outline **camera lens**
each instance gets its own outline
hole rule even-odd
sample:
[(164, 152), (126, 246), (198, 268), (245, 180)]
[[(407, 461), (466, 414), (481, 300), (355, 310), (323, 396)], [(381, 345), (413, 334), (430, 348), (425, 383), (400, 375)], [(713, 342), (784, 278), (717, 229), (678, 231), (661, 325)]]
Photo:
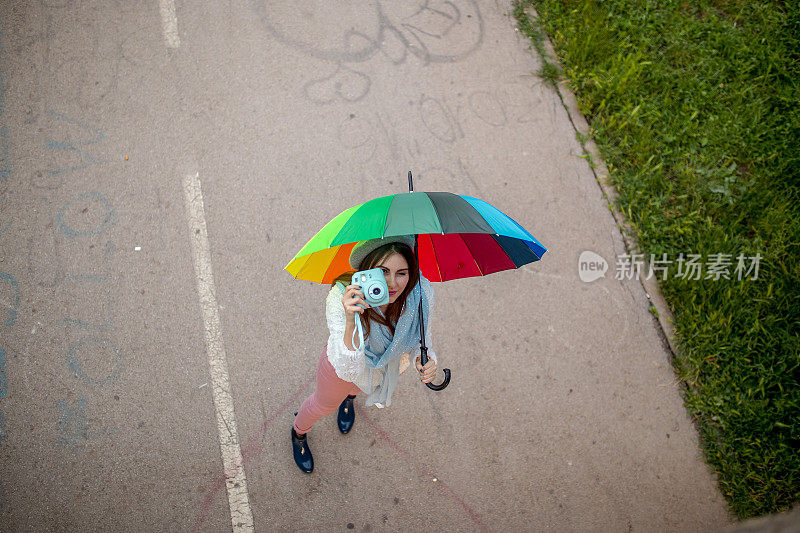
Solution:
[(382, 291), (383, 290), (379, 287), (374, 287), (371, 292), (375, 296), (380, 296)]

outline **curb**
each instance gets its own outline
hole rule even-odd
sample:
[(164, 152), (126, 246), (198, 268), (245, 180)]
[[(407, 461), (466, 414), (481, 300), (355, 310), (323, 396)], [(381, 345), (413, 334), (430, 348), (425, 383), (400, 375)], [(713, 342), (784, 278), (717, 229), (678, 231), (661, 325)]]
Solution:
[[(590, 168), (600, 188), (620, 232), (629, 254), (640, 253), (640, 246), (633, 236), (634, 234), (625, 216), (616, 206), (618, 194), (609, 180), (609, 172), (596, 144), (591, 137), (589, 125), (579, 109), (577, 100), (569, 88), (566, 80), (561, 79), (556, 86), (556, 90), (575, 130), (587, 138), (582, 144), (584, 151), (589, 157)], [(651, 305), (655, 308), (663, 339), (669, 347), (674, 359), (678, 352), (674, 329), (674, 317), (660, 289), (656, 276), (646, 279), (639, 276), (639, 280)], [(563, 71), (550, 40), (545, 36), (543, 43), (548, 57), (544, 59), (557, 65), (560, 71)], [(525, 12), (531, 21), (538, 20), (538, 13), (531, 7), (526, 7)]]

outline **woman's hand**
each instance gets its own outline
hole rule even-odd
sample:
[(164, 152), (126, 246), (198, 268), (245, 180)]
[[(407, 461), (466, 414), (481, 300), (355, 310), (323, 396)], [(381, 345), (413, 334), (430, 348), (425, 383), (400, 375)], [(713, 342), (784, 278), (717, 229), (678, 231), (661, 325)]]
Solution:
[(365, 309), (357, 304), (362, 304), (367, 308), (371, 307), (365, 302), (363, 293), (358, 285), (348, 285), (342, 298), (342, 302), (346, 313), (346, 318), (348, 322), (354, 322), (355, 318), (355, 313), (363, 314)]
[(429, 358), (427, 363), (423, 366), (421, 364), (421, 355), (416, 358), (415, 364), (418, 371), (421, 375), (421, 382), (426, 383), (432, 382), (436, 375), (437, 367), (435, 361), (431, 358)]

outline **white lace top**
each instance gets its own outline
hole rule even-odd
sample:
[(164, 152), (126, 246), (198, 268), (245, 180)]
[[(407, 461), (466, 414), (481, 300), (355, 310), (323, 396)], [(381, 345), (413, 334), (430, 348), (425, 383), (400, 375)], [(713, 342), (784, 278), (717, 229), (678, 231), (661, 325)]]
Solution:
[[(374, 388), (368, 375), (363, 344), (355, 350), (349, 350), (344, 343), (344, 333), (346, 325), (346, 315), (342, 299), (344, 292), (344, 288), (338, 284), (331, 288), (326, 299), (326, 317), (330, 335), (328, 339), (327, 350), (327, 356), (337, 375), (343, 380), (354, 383), (365, 393), (369, 394)], [(425, 334), (428, 357), (438, 364), (436, 355), (431, 347), (431, 336), (430, 327), (427, 327)], [(433, 290), (431, 284), (422, 284), (428, 299), (429, 310), (432, 314), (434, 303)], [(411, 354), (411, 361), (415, 361), (420, 354), (420, 349), (418, 345)], [(401, 374), (408, 365), (407, 353), (401, 363)], [(375, 405), (382, 407), (379, 403)]]

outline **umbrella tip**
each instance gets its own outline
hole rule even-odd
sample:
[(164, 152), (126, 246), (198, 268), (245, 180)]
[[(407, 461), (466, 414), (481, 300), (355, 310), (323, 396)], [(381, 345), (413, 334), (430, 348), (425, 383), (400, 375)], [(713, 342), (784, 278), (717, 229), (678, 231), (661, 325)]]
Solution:
[(412, 173), (410, 169), (408, 172), (409, 190), (409, 192), (413, 192), (413, 182)]

